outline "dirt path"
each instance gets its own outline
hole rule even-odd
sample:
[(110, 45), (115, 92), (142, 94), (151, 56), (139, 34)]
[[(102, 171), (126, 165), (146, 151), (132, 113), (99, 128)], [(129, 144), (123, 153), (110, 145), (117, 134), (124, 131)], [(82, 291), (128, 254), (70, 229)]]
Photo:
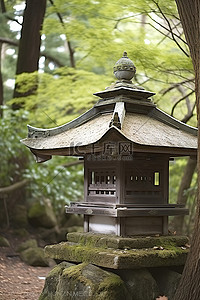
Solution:
[(33, 300), (37, 300), (42, 291), (45, 282), (45, 278), (48, 273), (52, 268), (48, 267), (35, 267), (29, 266), (22, 262), (19, 257), (13, 249), (8, 247), (0, 247), (0, 300), (18, 300), (24, 299)]

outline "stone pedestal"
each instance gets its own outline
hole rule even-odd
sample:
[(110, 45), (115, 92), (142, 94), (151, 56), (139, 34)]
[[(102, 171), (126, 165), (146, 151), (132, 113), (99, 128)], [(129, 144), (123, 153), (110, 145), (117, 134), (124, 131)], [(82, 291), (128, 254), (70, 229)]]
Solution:
[(109, 235), (85, 233), (71, 233), (67, 235), (67, 241), (54, 245), (49, 245), (45, 247), (45, 252), (47, 256), (63, 262), (54, 268), (49, 274), (46, 279), (43, 291), (39, 299), (42, 300), (63, 300), (67, 299), (98, 300), (104, 299), (117, 300), (125, 299), (126, 300), (145, 300), (143, 299), (153, 300), (162, 295), (166, 295), (169, 300), (172, 299), (179, 282), (188, 251), (188, 238), (180, 236), (164, 236), (124, 238)]
[(45, 247), (45, 252), (48, 257), (59, 260), (70, 261), (78, 263), (86, 262), (87, 263), (91, 263), (101, 267), (116, 269), (137, 269), (143, 267), (179, 266), (184, 265), (188, 251), (186, 245), (188, 241), (187, 237), (177, 236), (165, 236), (124, 238), (113, 236), (100, 234), (86, 233), (69, 233), (67, 236), (67, 242), (62, 242), (55, 245), (49, 245)]

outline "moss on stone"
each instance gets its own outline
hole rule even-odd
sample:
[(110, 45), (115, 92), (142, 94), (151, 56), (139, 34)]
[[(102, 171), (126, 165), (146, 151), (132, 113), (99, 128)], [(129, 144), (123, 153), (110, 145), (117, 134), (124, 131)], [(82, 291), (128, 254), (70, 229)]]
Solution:
[(49, 200), (45, 200), (44, 203), (40, 203), (39, 201), (35, 202), (30, 208), (28, 212), (28, 217), (29, 221), (33, 226), (40, 227), (51, 228), (56, 226), (57, 225), (57, 221), (51, 204)]
[(78, 278), (81, 274), (81, 272), (84, 267), (88, 265), (88, 263), (84, 263), (77, 265), (75, 269), (74, 266), (72, 266), (68, 268), (63, 271), (63, 275), (67, 275), (70, 279), (71, 277)]
[(121, 287), (123, 284), (123, 282), (120, 277), (115, 274), (113, 274), (108, 277), (107, 277), (100, 283), (98, 291), (99, 292), (104, 289), (109, 288), (107, 287), (112, 288), (117, 288), (115, 287), (121, 288)]
[(38, 245), (37, 240), (33, 239), (30, 239), (20, 244), (17, 249), (17, 252), (21, 252), (29, 248), (33, 248), (38, 247)]
[(63, 272), (60, 277), (55, 296), (55, 300), (73, 299), (94, 300), (119, 300), (124, 299), (128, 300), (127, 296), (126, 298), (127, 292), (125, 284), (118, 275), (112, 273), (104, 270), (98, 267), (91, 264), (82, 263), (76, 266), (73, 266), (63, 270)]
[(46, 278), (44, 287), (42, 292), (39, 298), (39, 300), (55, 300), (55, 295), (57, 287), (59, 280), (59, 278), (62, 274), (63, 270), (71, 266), (73, 266), (73, 264), (66, 262), (59, 263), (61, 264), (55, 266), (49, 273)]
[(188, 251), (187, 250), (183, 250), (179, 247), (171, 249), (156, 250), (152, 248), (148, 249), (120, 250), (122, 249), (109, 249), (72, 244), (73, 243), (64, 242), (56, 245), (45, 246), (45, 251), (46, 255), (52, 258), (57, 259), (78, 262), (85, 262), (94, 264), (99, 266), (116, 269), (132, 268), (149, 267), (167, 266), (180, 265), (184, 265)]
[(9, 242), (5, 237), (1, 236), (0, 237), (0, 247), (10, 247), (10, 243)]
[(20, 257), (22, 260), (23, 261), (29, 265), (34, 266), (42, 266), (44, 267), (49, 266), (48, 260), (45, 258), (43, 249), (38, 247), (33, 247), (35, 248), (29, 248), (21, 252), (20, 253)]
[(188, 238), (184, 236), (162, 236), (154, 237), (156, 236), (148, 237), (140, 237), (125, 238), (112, 235), (101, 234), (89, 233), (84, 233), (74, 232), (72, 233), (68, 233), (67, 237), (67, 241), (91, 247), (109, 248), (118, 249), (134, 249), (151, 248), (155, 246), (160, 246), (164, 247), (171, 246), (184, 246), (188, 242)]
[(86, 265), (87, 267), (88, 263), (82, 263), (76, 266), (77, 267), (72, 266), (64, 270), (62, 275), (65, 276), (67, 276), (69, 279), (72, 278), (76, 280), (77, 278), (80, 282), (84, 282), (86, 285), (92, 283), (87, 281), (86, 281), (84, 277), (82, 275), (82, 270)]
[(13, 233), (15, 235), (22, 238), (28, 238), (30, 235), (28, 231), (24, 228), (18, 228), (14, 230)]
[(94, 299), (99, 300), (104, 300), (104, 299), (108, 300), (112, 300), (131, 299), (126, 288), (124, 281), (117, 275), (110, 272), (109, 275), (110, 276), (105, 277), (101, 283), (100, 283), (98, 288), (94, 296)]
[(45, 211), (45, 206), (39, 202), (37, 202), (33, 204), (29, 210), (28, 215), (29, 218), (32, 218), (36, 216), (39, 217), (43, 215)]

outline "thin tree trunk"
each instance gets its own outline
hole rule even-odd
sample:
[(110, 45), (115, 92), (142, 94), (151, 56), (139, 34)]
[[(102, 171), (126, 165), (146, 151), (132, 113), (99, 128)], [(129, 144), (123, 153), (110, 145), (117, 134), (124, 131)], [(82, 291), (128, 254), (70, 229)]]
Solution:
[[(2, 106), (4, 102), (3, 95), (3, 81), (1, 68), (2, 66), (2, 43), (0, 42), (0, 118), (4, 117), (3, 116), (3, 109), (1, 107)], [(1, 0), (0, 5), (1, 3), (1, 11), (3, 14), (6, 13), (6, 9), (4, 0)]]
[[(70, 66), (73, 68), (77, 67), (75, 65), (75, 61), (74, 54), (75, 52), (71, 45), (71, 43), (66, 35), (67, 48), (68, 47), (70, 59)], [(56, 12), (57, 15), (59, 19), (61, 24), (62, 24), (62, 25), (65, 30), (65, 24), (61, 15), (59, 12)], [(53, 7), (54, 6), (55, 8), (54, 2), (53, 0), (49, 0)]]
[[(198, 157), (197, 161), (198, 171), (198, 185), (197, 206), (193, 236), (192, 238), (190, 251), (187, 259), (180, 283), (174, 297), (174, 300), (200, 300), (200, 287), (199, 283), (200, 273), (200, 170), (199, 166), (200, 162), (200, 139), (198, 135)], [(200, 69), (200, 6), (200, 0), (192, 0), (188, 1), (182, 0), (176, 0), (176, 2), (187, 42), (190, 50), (191, 55), (195, 73), (195, 88), (197, 108), (198, 125), (199, 133), (200, 135), (200, 117), (199, 113), (200, 87), (200, 79), (199, 75)]]
[(3, 110), (1, 106), (3, 106), (4, 102), (3, 93), (3, 81), (1, 68), (2, 64), (2, 43), (0, 43), (0, 118), (4, 117), (3, 116)]
[[(40, 53), (41, 35), (41, 31), (45, 12), (46, 8), (46, 0), (26, 0), (26, 6), (24, 11), (24, 15), (22, 27), (21, 36), (19, 47), (18, 57), (17, 64), (16, 75), (23, 73), (30, 73), (38, 70), (38, 66)], [(15, 86), (14, 94), (14, 98), (24, 96), (17, 91), (17, 86)], [(21, 107), (15, 103), (13, 109), (18, 109)], [(33, 93), (33, 90), (30, 90), (25, 96), (29, 94)]]
[[(185, 193), (185, 192), (190, 186), (194, 172), (196, 168), (196, 164), (197, 164), (196, 160), (194, 159), (189, 158), (186, 166), (184, 172), (179, 188), (177, 200), (177, 204), (181, 204), (186, 205), (188, 197)], [(173, 221), (173, 225), (174, 229), (177, 233), (178, 234), (182, 234), (183, 232), (184, 216), (175, 216)]]
[(0, 4), (1, 2), (1, 9), (2, 13), (6, 13), (5, 1), (3, 0), (1, 0)]

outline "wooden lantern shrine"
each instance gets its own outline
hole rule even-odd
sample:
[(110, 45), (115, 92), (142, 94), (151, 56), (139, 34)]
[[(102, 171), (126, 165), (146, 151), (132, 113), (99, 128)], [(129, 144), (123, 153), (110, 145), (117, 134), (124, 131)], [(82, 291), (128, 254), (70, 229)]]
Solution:
[(120, 236), (147, 235), (157, 234), (164, 235), (168, 234), (168, 216), (185, 215), (189, 211), (182, 206), (175, 204), (169, 204), (168, 194), (169, 188), (169, 161), (175, 157), (190, 156), (196, 158), (197, 146), (197, 129), (187, 125), (177, 120), (158, 109), (151, 99), (154, 93), (147, 91), (140, 87), (134, 85), (131, 80), (135, 73), (135, 66), (124, 51), (123, 57), (114, 65), (114, 73), (117, 79), (116, 83), (112, 85), (104, 91), (93, 94), (100, 98), (93, 108), (73, 121), (62, 126), (51, 129), (40, 129), (28, 126), (28, 137), (22, 141), (35, 155), (38, 162), (42, 162), (50, 159), (52, 155), (77, 156), (84, 159), (84, 201), (73, 203), (65, 209), (67, 213), (84, 214), (84, 231), (88, 232), (112, 234)]

